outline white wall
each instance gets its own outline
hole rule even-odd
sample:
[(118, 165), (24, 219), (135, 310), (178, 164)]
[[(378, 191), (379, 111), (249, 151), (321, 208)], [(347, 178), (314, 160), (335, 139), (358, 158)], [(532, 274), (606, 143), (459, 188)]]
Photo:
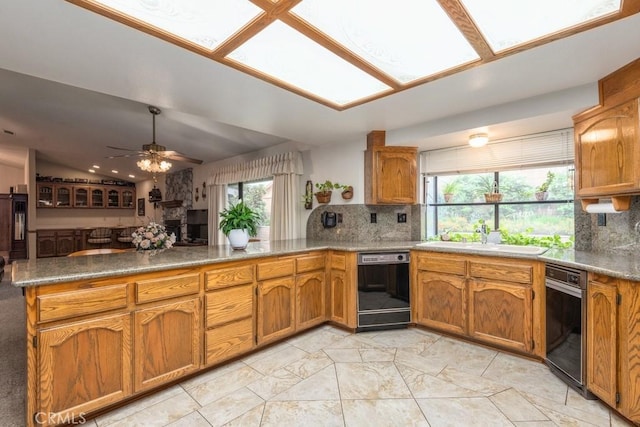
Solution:
[(15, 192), (17, 184), (24, 184), (24, 167), (16, 167), (5, 165), (0, 165), (0, 193), (10, 193), (10, 187), (13, 187)]

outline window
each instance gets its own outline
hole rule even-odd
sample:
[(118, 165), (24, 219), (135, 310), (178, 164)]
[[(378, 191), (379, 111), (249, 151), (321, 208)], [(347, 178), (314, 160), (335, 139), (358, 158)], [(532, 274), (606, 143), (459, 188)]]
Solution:
[[(574, 211), (572, 183), (573, 179), (573, 165), (551, 166), (516, 170), (448, 175), (440, 175), (425, 177), (425, 200), (427, 201), (425, 234), (428, 238), (437, 236), (445, 232), (460, 233), (468, 238), (474, 238), (474, 234), (482, 219), (491, 229), (522, 240), (514, 243), (526, 243), (526, 236), (540, 237), (558, 235), (562, 241), (570, 241), (574, 233)], [(502, 195), (500, 202), (486, 202), (485, 193), (491, 193), (495, 187)], [(536, 194), (540, 186), (549, 178), (551, 177), (546, 196)]]
[(227, 185), (227, 199), (228, 203), (233, 204), (243, 200), (245, 204), (257, 212), (259, 216), (257, 239), (266, 241), (270, 240), (271, 208), (272, 189), (273, 179), (269, 179), (256, 181), (248, 181), (237, 183)]

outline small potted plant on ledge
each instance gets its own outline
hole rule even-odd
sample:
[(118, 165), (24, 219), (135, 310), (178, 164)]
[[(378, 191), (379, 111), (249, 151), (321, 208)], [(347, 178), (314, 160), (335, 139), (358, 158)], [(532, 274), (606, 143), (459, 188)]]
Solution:
[(338, 183), (333, 183), (327, 179), (324, 183), (316, 183), (315, 186), (318, 190), (315, 194), (316, 198), (319, 203), (326, 203), (330, 202), (333, 189), (341, 189), (346, 187)]
[(258, 214), (245, 204), (241, 201), (234, 205), (232, 204), (220, 213), (221, 220), (219, 226), (220, 230), (226, 235), (233, 250), (241, 250), (245, 249), (249, 241), (249, 237), (253, 237), (257, 235), (257, 223), (259, 218)]
[(458, 187), (458, 183), (457, 180), (447, 182), (444, 186), (443, 191), (444, 200), (446, 204), (447, 203), (451, 202), (453, 198)]
[(546, 176), (546, 180), (536, 189), (535, 196), (536, 200), (541, 201), (547, 200), (548, 196), (548, 192), (549, 188), (555, 177), (555, 174), (550, 171), (548, 171)]

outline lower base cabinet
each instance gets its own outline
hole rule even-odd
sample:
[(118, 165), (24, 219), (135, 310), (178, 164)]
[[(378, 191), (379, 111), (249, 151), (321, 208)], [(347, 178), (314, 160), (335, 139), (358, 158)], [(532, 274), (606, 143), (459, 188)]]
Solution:
[(620, 413), (635, 423), (640, 423), (640, 283), (597, 274), (590, 273), (587, 289), (587, 388), (610, 406), (617, 409)]
[(42, 329), (38, 334), (37, 354), (38, 362), (37, 405), (38, 411), (33, 413), (34, 422), (47, 426), (60, 424), (66, 420), (81, 420), (85, 414), (124, 399), (132, 394), (131, 373), (131, 356), (132, 352), (131, 317), (128, 313)]
[(357, 313), (356, 309), (357, 291), (357, 270), (356, 253), (331, 251), (329, 255), (329, 312), (328, 316), (331, 321), (339, 325), (354, 329), (357, 327)]
[(201, 328), (200, 299), (189, 299), (189, 300), (160, 305), (136, 311), (134, 315), (134, 335), (135, 339), (134, 360), (134, 392), (142, 391), (181, 377), (191, 372), (198, 370), (200, 366), (200, 332)]
[(257, 300), (257, 332), (256, 337), (258, 345), (264, 344), (292, 334), (295, 330), (295, 281), (293, 277), (286, 277), (267, 280), (258, 283)]
[(306, 273), (296, 276), (296, 282), (295, 287), (296, 299), (295, 303), (296, 311), (296, 331), (306, 329), (322, 323), (326, 320), (326, 290), (325, 275), (324, 271), (315, 271), (317, 272)]
[(413, 251), (412, 256), (412, 314), (417, 324), (445, 332), (467, 337), (488, 344), (543, 358), (545, 354), (541, 321), (534, 321), (542, 316), (542, 298), (534, 299), (535, 294), (544, 295), (544, 264), (537, 261), (498, 258), (479, 256)]

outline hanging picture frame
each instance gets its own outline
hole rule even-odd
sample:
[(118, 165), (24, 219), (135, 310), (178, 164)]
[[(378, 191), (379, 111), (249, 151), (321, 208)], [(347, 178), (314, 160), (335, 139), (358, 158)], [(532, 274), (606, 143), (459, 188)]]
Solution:
[(140, 216), (145, 216), (145, 198), (138, 198), (137, 201), (137, 215)]

